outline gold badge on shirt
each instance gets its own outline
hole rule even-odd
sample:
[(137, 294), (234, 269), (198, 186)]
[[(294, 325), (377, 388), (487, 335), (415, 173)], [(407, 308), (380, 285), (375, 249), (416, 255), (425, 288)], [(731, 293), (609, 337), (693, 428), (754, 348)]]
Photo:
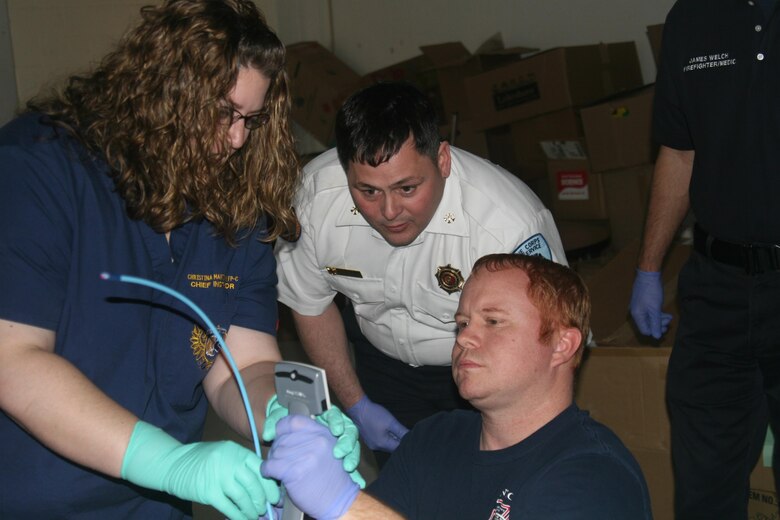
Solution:
[(439, 287), (449, 294), (457, 292), (461, 290), (464, 284), (464, 278), (460, 270), (448, 264), (445, 266), (439, 266), (435, 275), (438, 282)]

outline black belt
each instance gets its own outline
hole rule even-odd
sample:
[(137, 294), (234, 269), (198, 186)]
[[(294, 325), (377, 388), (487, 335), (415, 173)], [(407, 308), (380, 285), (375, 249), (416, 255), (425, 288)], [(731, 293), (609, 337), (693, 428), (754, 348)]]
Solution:
[(716, 261), (744, 269), (747, 274), (759, 274), (770, 271), (780, 271), (780, 245), (770, 244), (742, 244), (729, 242), (718, 239), (710, 235), (697, 224), (694, 228), (694, 250)]

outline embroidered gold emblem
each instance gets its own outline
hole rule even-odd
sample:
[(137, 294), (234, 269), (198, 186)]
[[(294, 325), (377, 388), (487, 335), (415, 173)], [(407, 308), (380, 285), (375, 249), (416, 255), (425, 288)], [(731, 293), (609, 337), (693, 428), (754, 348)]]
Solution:
[(350, 211), (352, 215), (358, 215), (359, 211), (356, 206), (353, 206)]
[(439, 266), (435, 275), (438, 282), (439, 287), (449, 294), (457, 292), (462, 289), (464, 282), (464, 278), (460, 270), (448, 264), (445, 266)]
[[(206, 370), (210, 368), (220, 351), (220, 347), (213, 334), (207, 332), (197, 325), (193, 327), (190, 339), (190, 344), (193, 355), (200, 368)], [(223, 336), (226, 332), (224, 329), (218, 326), (218, 330)]]
[(446, 223), (450, 224), (454, 222), (455, 221), (455, 217), (454, 213), (450, 212), (449, 212), (445, 214), (444, 219)]

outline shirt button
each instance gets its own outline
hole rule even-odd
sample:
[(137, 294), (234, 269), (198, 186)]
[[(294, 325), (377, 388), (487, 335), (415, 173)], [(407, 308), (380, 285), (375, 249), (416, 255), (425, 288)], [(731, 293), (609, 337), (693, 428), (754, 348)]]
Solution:
[(755, 31), (757, 32), (761, 32), (762, 28), (762, 26), (760, 25), (756, 25), (755, 27)]
[(391, 286), (390, 288), (390, 292), (393, 293), (395, 293), (397, 291), (397, 287), (395, 286)]
[(752, 6), (756, 5), (755, 4), (753, 0), (749, 0), (748, 3), (748, 5)]
[(764, 59), (764, 55), (763, 53), (759, 53), (757, 56), (757, 58), (760, 62), (761, 61)]
[(450, 317), (451, 317), (449, 313), (445, 313), (441, 316), (445, 319), (450, 319)]

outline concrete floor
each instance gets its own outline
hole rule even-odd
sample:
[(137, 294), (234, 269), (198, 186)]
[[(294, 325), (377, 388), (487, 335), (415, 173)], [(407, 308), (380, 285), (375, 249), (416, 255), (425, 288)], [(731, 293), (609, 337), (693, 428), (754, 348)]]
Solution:
[[(253, 450), (253, 445), (251, 441), (240, 436), (222, 422), (210, 408), (206, 422), (203, 440), (232, 440), (240, 443)], [(281, 329), (279, 336), (279, 344), (283, 359), (308, 363), (310, 362), (294, 334)], [(361, 451), (362, 456), (359, 470), (368, 483), (376, 479), (377, 468), (371, 452), (363, 445)], [(194, 503), (194, 520), (224, 520), (225, 517), (213, 508)], [(284, 317), (282, 327), (284, 329)]]

